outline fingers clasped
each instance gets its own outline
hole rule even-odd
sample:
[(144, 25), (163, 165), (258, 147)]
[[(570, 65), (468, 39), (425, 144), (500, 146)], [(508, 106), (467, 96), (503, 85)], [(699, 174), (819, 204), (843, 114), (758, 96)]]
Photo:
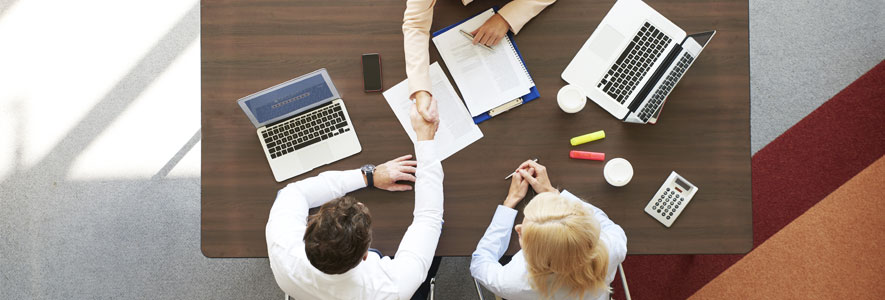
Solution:
[(527, 160), (518, 167), (517, 174), (521, 175), (535, 191), (539, 193), (556, 191), (550, 182), (547, 172), (546, 167), (532, 160)]

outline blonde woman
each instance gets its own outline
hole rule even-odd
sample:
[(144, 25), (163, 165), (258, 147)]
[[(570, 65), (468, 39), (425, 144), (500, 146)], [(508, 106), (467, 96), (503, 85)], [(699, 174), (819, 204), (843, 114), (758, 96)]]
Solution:
[[(581, 200), (564, 190), (560, 193), (550, 183), (545, 167), (533, 161), (527, 161), (521, 165), (512, 179), (509, 192), (503, 204), (498, 206), (492, 221), (473, 254), (470, 269), (472, 276), (493, 293), (507, 299), (608, 299), (612, 282), (618, 266), (626, 256), (626, 237), (622, 228), (611, 221), (603, 211)], [(521, 250), (514, 255), (509, 263), (502, 265), (498, 262), (508, 248), (512, 226), (518, 234)], [(523, 223), (513, 226), (517, 212), (514, 208), (525, 197), (529, 184), (538, 194), (525, 206)]]

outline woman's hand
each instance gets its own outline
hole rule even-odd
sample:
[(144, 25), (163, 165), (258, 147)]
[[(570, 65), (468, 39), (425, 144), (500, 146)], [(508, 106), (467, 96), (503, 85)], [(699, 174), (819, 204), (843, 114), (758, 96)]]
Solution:
[(410, 108), (410, 119), (412, 127), (416, 134), (417, 141), (433, 140), (439, 124), (439, 118), (437, 112), (437, 106), (436, 99), (428, 96), (429, 100), (428, 109), (436, 116), (434, 121), (428, 121), (420, 112), (420, 103), (412, 104)]
[(424, 120), (431, 123), (439, 121), (438, 109), (436, 104), (432, 96), (429, 92), (421, 90), (415, 93), (415, 102), (417, 111)]
[(523, 200), (527, 192), (529, 184), (523, 177), (520, 173), (515, 173), (511, 178), (511, 183), (508, 195), (504, 201), (503, 205), (510, 208), (514, 208), (522, 200)]
[(490, 18), (480, 27), (471, 33), (474, 37), (473, 44), (481, 43), (487, 46), (494, 46), (505, 36), (508, 30), (510, 30), (510, 26), (507, 22), (501, 15), (496, 13)]
[(528, 182), (537, 193), (550, 192), (558, 191), (551, 185), (547, 172), (546, 167), (531, 160), (529, 160), (521, 164), (517, 172)]

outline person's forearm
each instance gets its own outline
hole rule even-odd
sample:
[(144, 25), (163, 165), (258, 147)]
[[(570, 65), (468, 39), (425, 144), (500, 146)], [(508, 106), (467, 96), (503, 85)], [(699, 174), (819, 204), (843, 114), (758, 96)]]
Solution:
[(402, 297), (407, 297), (417, 287), (427, 274), (437, 246), (443, 222), (443, 174), (441, 164), (436, 158), (436, 146), (435, 141), (423, 141), (415, 144), (417, 161), (417, 167), (415, 189), (415, 205), (413, 222), (406, 231), (395, 255), (390, 271), (397, 280), (398, 285), (403, 293)]
[(413, 251), (422, 256), (433, 257), (443, 221), (443, 171), (440, 163), (436, 158), (436, 142), (431, 140), (415, 143), (417, 162), (417, 167), (415, 189), (415, 205), (413, 213), (413, 221), (407, 230), (398, 251)]
[(436, 157), (436, 142), (432, 140), (416, 142), (415, 146), (418, 165), (416, 175), (415, 192), (416, 196), (414, 213), (415, 223), (422, 221), (427, 221), (441, 225), (443, 213), (443, 172), (441, 164)]
[(493, 289), (497, 288), (494, 278), (497, 278), (498, 274), (502, 269), (502, 265), (497, 261), (503, 256), (509, 245), (513, 225), (518, 211), (514, 209), (499, 205), (489, 226), (479, 242), (475, 251), (473, 252), (469, 268), (472, 276), (488, 288)]
[(431, 83), (429, 73), (429, 49), (430, 29), (433, 17), (433, 7), (436, 0), (408, 0), (406, 4), (406, 8), (403, 19), (404, 51), (407, 77), (409, 80), (409, 93), (410, 97), (414, 96), (416, 92), (423, 90), (429, 92), (431, 89)]
[(475, 257), (478, 255), (487, 256), (496, 261), (505, 253), (509, 245), (513, 225), (517, 214), (517, 210), (500, 205), (497, 206), (495, 214), (492, 221), (479, 242), (473, 256)]
[(513, 0), (500, 9), (498, 13), (506, 20), (514, 34), (517, 34), (523, 27), (526, 23), (537, 15), (548, 6), (555, 2), (555, 0)]
[(290, 184), (286, 189), (293, 188), (297, 189), (307, 200), (310, 208), (317, 207), (329, 201), (343, 196), (348, 193), (367, 186), (360, 170), (349, 170), (347, 171), (328, 171), (321, 173), (317, 176), (309, 178)]

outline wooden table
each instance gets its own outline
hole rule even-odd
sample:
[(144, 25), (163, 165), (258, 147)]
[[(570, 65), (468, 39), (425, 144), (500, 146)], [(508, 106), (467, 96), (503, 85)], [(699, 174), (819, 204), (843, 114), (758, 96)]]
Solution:
[[(589, 100), (585, 109), (574, 116), (561, 112), (556, 103), (556, 91), (565, 84), (559, 75), (615, 2), (562, 0), (549, 7), (527, 25), (515, 39), (541, 93), (541, 98), (479, 125), (485, 137), (444, 161), (445, 179), (445, 223), (437, 251), (438, 256), (470, 255), (506, 194), (509, 183), (501, 179), (528, 157), (538, 157), (549, 169), (551, 181), (600, 207), (627, 232), (630, 254), (745, 253), (752, 247), (749, 117), (748, 3), (736, 0), (649, 0), (650, 5), (690, 33), (716, 29), (716, 36), (670, 96), (669, 102), (657, 126), (621, 123)], [(201, 249), (207, 257), (266, 257), (264, 227), (277, 190), (289, 183), (329, 170), (354, 169), (368, 162), (377, 164), (403, 154), (413, 153), (413, 146), (380, 93), (363, 93), (360, 57), (361, 53), (381, 53), (385, 89), (405, 79), (401, 24), (405, 4), (403, 0), (269, 1), (233, 0), (205, 0), (201, 2), (202, 56), (202, 196)], [(282, 183), (275, 183), (256, 137), (254, 128), (234, 101), (241, 97), (320, 68), (327, 69), (346, 104), (364, 150), (360, 153)], [(374, 219), (374, 247), (392, 255), (412, 218), (414, 193), (361, 190), (351, 194), (369, 206)], [(668, 229), (644, 213), (643, 208), (673, 169), (701, 188), (672, 228)], [(631, 162), (636, 173), (628, 186), (616, 188), (606, 184), (602, 176), (603, 162), (570, 160), (567, 153), (571, 149), (605, 152), (608, 159), (622, 156)], [(432, 30), (436, 30), (506, 1), (476, 1), (464, 8), (458, 0), (438, 0)], [(602, 129), (608, 138), (575, 147), (568, 145), (571, 137)], [(441, 61), (435, 47), (431, 46), (431, 61)], [(509, 253), (518, 249), (514, 236)]]

